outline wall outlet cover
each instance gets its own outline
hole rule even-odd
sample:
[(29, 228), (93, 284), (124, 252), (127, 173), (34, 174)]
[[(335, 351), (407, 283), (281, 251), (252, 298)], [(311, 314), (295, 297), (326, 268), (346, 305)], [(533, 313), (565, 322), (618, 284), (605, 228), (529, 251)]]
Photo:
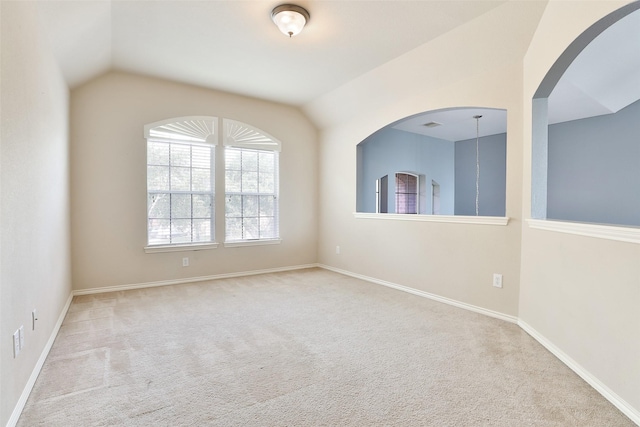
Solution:
[(502, 282), (503, 278), (502, 274), (498, 274), (496, 272), (493, 276), (493, 286), (495, 287), (502, 288)]

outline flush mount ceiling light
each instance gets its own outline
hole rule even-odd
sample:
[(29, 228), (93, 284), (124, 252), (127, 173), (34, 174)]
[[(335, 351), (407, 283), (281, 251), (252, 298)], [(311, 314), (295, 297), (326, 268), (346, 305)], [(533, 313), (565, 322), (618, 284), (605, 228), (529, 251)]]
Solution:
[(307, 22), (309, 21), (310, 17), (309, 12), (305, 9), (299, 6), (291, 4), (283, 4), (273, 9), (271, 16), (273, 21), (283, 34), (287, 35), (290, 37), (294, 36), (300, 33)]

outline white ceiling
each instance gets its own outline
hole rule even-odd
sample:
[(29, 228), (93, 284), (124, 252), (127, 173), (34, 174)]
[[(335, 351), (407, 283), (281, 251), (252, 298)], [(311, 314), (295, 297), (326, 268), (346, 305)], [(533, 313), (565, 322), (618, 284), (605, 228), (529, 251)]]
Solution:
[[(505, 133), (507, 129), (507, 111), (502, 109), (472, 108), (454, 108), (450, 109), (439, 110), (417, 115), (391, 125), (395, 129), (411, 132), (451, 141), (460, 141), (475, 138), (477, 132), (480, 137)], [(442, 125), (434, 127), (425, 127), (424, 123), (435, 122)], [(483, 116), (476, 122), (474, 116)]]
[[(548, 99), (548, 123), (553, 124), (602, 115), (615, 113), (640, 99), (640, 10), (625, 17), (603, 32), (587, 46), (571, 64), (561, 78)], [(444, 111), (429, 112), (415, 116), (391, 125), (397, 129), (452, 141), (458, 141), (474, 138), (476, 133), (475, 122), (472, 115), (482, 114), (480, 121), (480, 136), (506, 132), (506, 114), (503, 110), (451, 109)], [(428, 128), (422, 125), (430, 121), (441, 122), (443, 126)]]
[(275, 0), (177, 1), (103, 0), (93, 1), (51, 1), (41, 1), (43, 22), (51, 37), (53, 48), (69, 85), (74, 87), (110, 69), (129, 71), (299, 106), (303, 105), (402, 54), (501, 5), (506, 1), (448, 0), (403, 1), (303, 0), (296, 2), (310, 11), (310, 21), (301, 34), (290, 39), (281, 34), (270, 18), (271, 9), (284, 2)]
[(586, 47), (567, 69), (549, 97), (549, 123), (556, 123), (601, 115), (614, 113), (640, 99), (640, 11), (636, 11), (623, 18), (603, 32)]
[[(155, 0), (49, 0), (39, 2), (43, 26), (69, 86), (73, 88), (109, 70), (123, 70), (298, 106), (302, 106), (379, 66), (503, 4), (507, 0), (373, 0), (302, 0), (296, 3), (310, 10), (311, 20), (300, 35), (289, 39), (280, 33), (269, 17), (271, 10), (284, 1), (260, 0), (159, 1)], [(621, 20), (588, 46), (565, 74), (549, 99), (550, 122), (553, 123), (614, 112), (640, 98), (640, 10)], [(454, 126), (445, 126), (429, 129), (420, 126), (430, 120), (446, 123), (465, 121), (451, 111), (433, 113), (437, 119), (426, 116), (409, 118), (406, 124), (395, 124), (400, 128), (449, 140), (475, 138), (474, 111), (459, 111), (473, 125), (463, 132)], [(481, 119), (481, 134), (491, 134), (505, 124), (493, 111)]]

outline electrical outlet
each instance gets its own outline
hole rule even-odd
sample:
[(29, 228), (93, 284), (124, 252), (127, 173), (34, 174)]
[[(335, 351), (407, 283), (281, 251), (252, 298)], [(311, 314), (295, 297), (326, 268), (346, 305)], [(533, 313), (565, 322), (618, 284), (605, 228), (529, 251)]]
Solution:
[(24, 347), (25, 343), (25, 339), (24, 328), (22, 324), (19, 329), (19, 343), (20, 349), (21, 351)]
[(35, 330), (36, 325), (36, 321), (38, 320), (37, 316), (37, 312), (36, 309), (33, 309), (32, 314), (32, 330)]
[(341, 252), (340, 246), (336, 246), (336, 254), (340, 254)]
[(502, 288), (503, 287), (502, 282), (503, 278), (502, 274), (493, 273), (493, 286), (498, 288)]
[(188, 257), (184, 257), (182, 260), (182, 266), (184, 267), (188, 267), (189, 265), (189, 259)]
[(13, 334), (13, 344), (14, 358), (15, 358), (19, 355), (20, 351), (20, 334), (19, 330), (15, 330), (17, 331)]

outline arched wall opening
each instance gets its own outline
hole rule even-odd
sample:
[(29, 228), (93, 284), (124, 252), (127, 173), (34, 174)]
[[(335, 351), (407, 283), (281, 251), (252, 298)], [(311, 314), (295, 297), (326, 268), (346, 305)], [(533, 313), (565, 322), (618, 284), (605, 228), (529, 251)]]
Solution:
[(533, 97), (532, 108), (532, 202), (531, 215), (533, 219), (564, 221), (640, 227), (640, 159), (640, 54), (640, 2), (634, 2), (619, 9), (598, 21), (581, 34), (556, 61), (544, 78)]
[[(359, 143), (357, 147), (357, 213), (410, 213), (426, 215), (450, 215), (504, 217), (506, 202), (506, 143), (507, 111), (501, 109), (470, 107), (458, 107), (425, 112), (407, 117), (385, 126)], [(408, 210), (398, 206), (398, 194), (406, 191), (398, 187), (396, 177), (400, 173), (417, 177), (415, 190), (416, 208)]]

